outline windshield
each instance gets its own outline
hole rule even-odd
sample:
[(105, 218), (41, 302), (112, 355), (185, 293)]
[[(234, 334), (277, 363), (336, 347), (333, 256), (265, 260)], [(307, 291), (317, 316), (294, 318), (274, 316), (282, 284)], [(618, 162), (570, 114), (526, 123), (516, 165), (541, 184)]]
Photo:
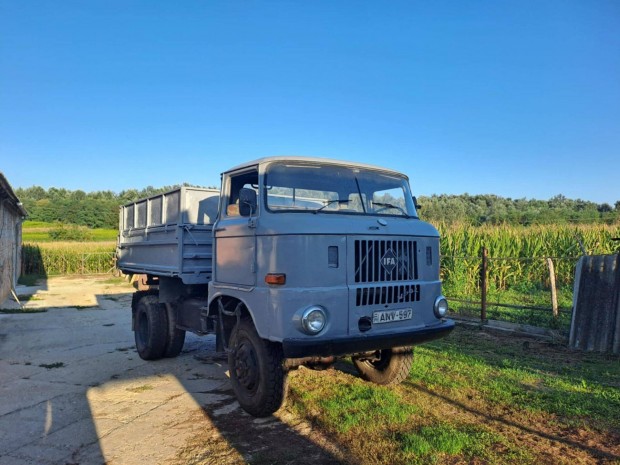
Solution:
[(417, 217), (406, 178), (366, 169), (332, 165), (290, 164), (272, 164), (268, 169), (265, 180), (266, 206), (271, 211), (291, 211), (321, 214), (339, 213), (369, 215)]

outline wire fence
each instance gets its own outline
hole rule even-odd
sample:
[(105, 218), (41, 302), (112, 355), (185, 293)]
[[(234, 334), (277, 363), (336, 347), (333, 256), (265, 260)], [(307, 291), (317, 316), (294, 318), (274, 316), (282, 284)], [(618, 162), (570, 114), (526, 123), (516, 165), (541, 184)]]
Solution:
[(480, 319), (483, 322), (491, 319), (563, 330), (569, 330), (573, 301), (573, 285), (576, 265), (580, 257), (489, 257), (488, 251), (483, 248), (480, 256), (456, 256), (442, 257), (441, 275), (443, 280), (444, 292), (450, 301), (451, 311), (454, 315)]

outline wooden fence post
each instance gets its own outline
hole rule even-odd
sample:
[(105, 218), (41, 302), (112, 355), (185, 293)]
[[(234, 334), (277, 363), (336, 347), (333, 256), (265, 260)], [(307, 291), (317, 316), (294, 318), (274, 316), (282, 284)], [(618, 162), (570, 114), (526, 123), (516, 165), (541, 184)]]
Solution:
[(558, 319), (559, 314), (557, 298), (557, 294), (555, 274), (553, 261), (550, 257), (546, 259), (549, 270), (549, 274), (551, 291), (552, 309), (554, 318)]
[(487, 307), (487, 281), (488, 259), (488, 252), (486, 247), (482, 247), (482, 261), (480, 273), (481, 295), (481, 323), (487, 323), (487, 317), (486, 313)]

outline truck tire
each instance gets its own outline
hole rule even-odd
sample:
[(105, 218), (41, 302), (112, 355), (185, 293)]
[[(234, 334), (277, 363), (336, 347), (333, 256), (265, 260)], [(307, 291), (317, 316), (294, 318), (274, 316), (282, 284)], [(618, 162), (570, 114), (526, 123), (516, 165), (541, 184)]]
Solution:
[(145, 360), (156, 360), (162, 358), (166, 350), (168, 330), (168, 324), (165, 309), (158, 301), (157, 296), (152, 295), (148, 295), (141, 298), (138, 302), (135, 315), (136, 323), (134, 334), (136, 346), (139, 356)]
[(231, 384), (240, 405), (248, 413), (257, 417), (269, 416), (280, 408), (285, 399), (288, 387), (288, 377), (283, 365), (283, 354), (281, 345), (261, 339), (258, 335), (252, 321), (248, 319), (242, 319), (234, 327), (230, 338), (228, 360)]
[(401, 347), (377, 351), (378, 359), (371, 359), (360, 356), (352, 358), (353, 363), (362, 379), (381, 385), (386, 385), (397, 384), (408, 378), (413, 361), (413, 349), (409, 347)]
[(177, 357), (181, 352), (184, 344), (186, 332), (176, 327), (176, 309), (170, 304), (166, 304), (165, 308), (167, 320), (167, 332), (166, 347), (163, 356), (169, 358)]

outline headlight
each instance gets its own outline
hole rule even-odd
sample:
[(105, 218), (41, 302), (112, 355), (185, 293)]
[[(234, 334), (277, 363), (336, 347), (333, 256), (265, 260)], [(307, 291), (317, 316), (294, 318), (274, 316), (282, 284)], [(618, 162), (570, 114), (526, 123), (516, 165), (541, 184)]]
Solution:
[(302, 316), (301, 321), (302, 327), (304, 331), (308, 334), (313, 335), (317, 334), (323, 330), (325, 326), (327, 319), (325, 311), (322, 307), (318, 306), (312, 306), (305, 310)]
[(445, 297), (444, 296), (440, 296), (436, 298), (434, 305), (434, 312), (436, 317), (438, 318), (442, 318), (447, 314), (448, 310), (448, 303)]

